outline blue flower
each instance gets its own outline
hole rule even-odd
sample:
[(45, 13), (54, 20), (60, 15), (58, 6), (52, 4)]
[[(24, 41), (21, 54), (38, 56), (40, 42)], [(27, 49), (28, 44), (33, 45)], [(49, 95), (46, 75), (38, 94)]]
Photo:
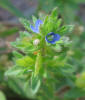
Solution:
[(35, 27), (31, 25), (30, 24), (30, 28), (31, 28), (33, 32), (38, 33), (39, 33), (39, 28), (41, 23), (42, 24), (44, 23), (39, 19), (38, 19), (35, 24)]
[(55, 32), (51, 32), (49, 33), (48, 33), (46, 37), (45, 38), (45, 39), (48, 43), (55, 44), (57, 40), (58, 42), (60, 39), (60, 35), (58, 34), (53, 33)]

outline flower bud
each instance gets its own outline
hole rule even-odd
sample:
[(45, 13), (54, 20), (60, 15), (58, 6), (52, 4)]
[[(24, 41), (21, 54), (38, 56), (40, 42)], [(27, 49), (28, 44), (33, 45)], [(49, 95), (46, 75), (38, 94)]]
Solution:
[(40, 42), (40, 41), (41, 40), (37, 39), (33, 41), (33, 45), (37, 46)]

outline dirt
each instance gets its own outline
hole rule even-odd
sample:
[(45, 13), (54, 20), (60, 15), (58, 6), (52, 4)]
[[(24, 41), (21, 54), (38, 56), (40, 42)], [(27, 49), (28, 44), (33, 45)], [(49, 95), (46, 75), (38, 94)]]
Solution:
[[(37, 8), (38, 3), (37, 0), (10, 0), (15, 7), (21, 11), (24, 15), (24, 16), (28, 17), (33, 14), (34, 14)], [(17, 17), (16, 17), (8, 11), (0, 7), (0, 21), (5, 21), (14, 22), (15, 23), (16, 22), (17, 24), (17, 19), (18, 21)], [(4, 17), (4, 15), (5, 15), (5, 16)]]
[(85, 22), (85, 4), (80, 4), (79, 11), (78, 15), (80, 16), (83, 22)]

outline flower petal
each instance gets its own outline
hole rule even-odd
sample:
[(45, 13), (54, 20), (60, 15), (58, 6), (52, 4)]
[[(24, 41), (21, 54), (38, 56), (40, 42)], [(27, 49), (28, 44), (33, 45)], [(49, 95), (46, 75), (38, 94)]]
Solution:
[(53, 32), (49, 33), (48, 33), (46, 37), (45, 38), (45, 39), (48, 43), (55, 44), (57, 40), (58, 42), (60, 39), (60, 35), (58, 34), (56, 34)]
[(55, 34), (55, 38), (53, 38), (57, 41), (61, 40), (60, 39), (60, 35), (59, 34)]
[(34, 27), (35, 26), (30, 25), (31, 30), (36, 33), (39, 33), (39, 30)]
[(38, 33), (39, 33), (39, 28), (40, 24), (44, 24), (43, 23), (40, 19), (38, 19), (35, 24), (35, 27), (31, 25), (30, 24), (30, 28), (31, 28), (33, 32)]
[(40, 24), (44, 24), (43, 23), (40, 19), (38, 19), (35, 24), (35, 27), (38, 28), (39, 28)]

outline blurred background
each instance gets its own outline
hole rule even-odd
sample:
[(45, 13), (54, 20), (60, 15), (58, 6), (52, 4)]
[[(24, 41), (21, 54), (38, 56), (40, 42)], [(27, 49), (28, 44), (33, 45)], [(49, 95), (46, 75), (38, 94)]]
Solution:
[(72, 47), (70, 48), (69, 55), (72, 57), (69, 57), (70, 61), (70, 62), (74, 67), (74, 71), (79, 74), (84, 68), (85, 64), (85, 0), (0, 0), (0, 100), (30, 100), (29, 97), (26, 92), (29, 92), (29, 88), (28, 91), (24, 91), (23, 87), (22, 86), (23, 82), (15, 78), (10, 79), (12, 78), (7, 79), (4, 75), (5, 71), (10, 67), (12, 67), (13, 63), (12, 60), (13, 56), (12, 54), (13, 48), (11, 47), (9, 42), (16, 40), (16, 37), (18, 37), (18, 34), (19, 30), (24, 30), (23, 26), (19, 23), (19, 18), (23, 17), (28, 19), (31, 20), (31, 16), (34, 15), (38, 17), (39, 16), (43, 16), (49, 14), (51, 14), (50, 13), (54, 7), (58, 7), (59, 13), (59, 18), (60, 16), (63, 20), (63, 23), (68, 24), (73, 24), (75, 25), (73, 33), (72, 32), (71, 36), (73, 43)]

